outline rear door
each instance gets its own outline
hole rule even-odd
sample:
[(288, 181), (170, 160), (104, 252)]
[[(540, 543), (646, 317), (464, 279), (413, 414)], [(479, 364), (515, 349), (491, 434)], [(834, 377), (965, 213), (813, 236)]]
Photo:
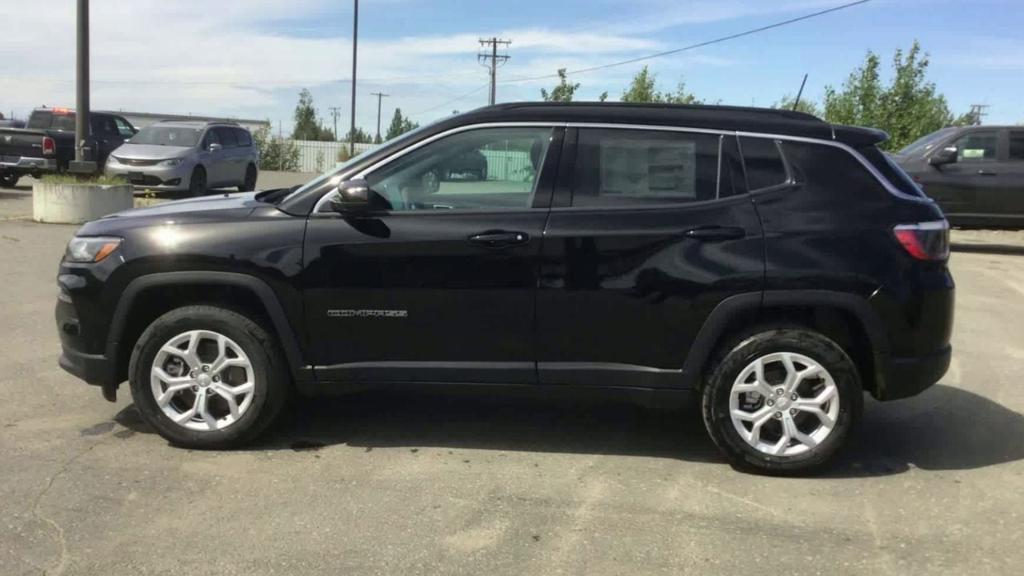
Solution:
[(1017, 224), (1024, 223), (1024, 129), (1011, 129), (1007, 131), (1005, 160), (1001, 162), (1000, 168), (1003, 183), (994, 199), (995, 204), (994, 208)]
[(764, 275), (764, 245), (759, 220), (746, 191), (735, 135), (633, 127), (582, 127), (570, 129), (563, 152), (562, 169), (544, 239), (537, 304), (538, 322), (538, 373), (541, 384), (679, 387), (684, 383), (682, 369), (690, 346), (709, 313), (725, 298), (744, 292), (759, 297)]
[[(305, 309), (310, 351), (318, 378), (325, 381), (535, 383), (535, 299), (538, 263), (560, 141), (560, 129), (548, 124), (460, 129), (393, 156), (362, 174), (373, 191), (388, 199), (390, 209), (363, 215), (333, 213), (323, 200), (308, 222), (304, 253)], [(481, 153), (488, 163), (487, 179), (441, 181), (436, 175), (455, 158), (470, 152)]]
[(226, 166), (225, 159), (228, 152), (222, 148), (219, 150), (210, 150), (211, 144), (217, 144), (223, 146), (216, 128), (208, 128), (203, 138), (201, 147), (200, 158), (207, 171), (207, 183), (209, 187), (213, 187), (220, 186), (227, 178)]

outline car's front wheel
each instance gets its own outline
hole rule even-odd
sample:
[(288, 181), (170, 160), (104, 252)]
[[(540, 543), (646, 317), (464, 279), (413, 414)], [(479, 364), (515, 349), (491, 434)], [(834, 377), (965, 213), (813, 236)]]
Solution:
[(205, 195), (207, 191), (207, 174), (205, 170), (202, 166), (197, 166), (193, 171), (190, 177), (188, 193), (192, 197), (197, 197)]
[(707, 428), (716, 445), (740, 468), (758, 472), (780, 474), (804, 472), (824, 464), (840, 448), (862, 412), (863, 395), (856, 366), (842, 348), (826, 336), (811, 330), (780, 328), (759, 331), (739, 340), (719, 359), (705, 383), (702, 396), (703, 417)]
[(257, 182), (258, 172), (256, 166), (250, 163), (246, 170), (243, 183), (237, 188), (241, 192), (250, 192), (255, 190)]
[(249, 442), (269, 426), (280, 412), (290, 388), (285, 362), (274, 340), (262, 326), (237, 312), (213, 306), (188, 306), (168, 312), (153, 322), (140, 337), (132, 353), (129, 369), (133, 399), (143, 418), (164, 438), (177, 445), (192, 448), (229, 448)]

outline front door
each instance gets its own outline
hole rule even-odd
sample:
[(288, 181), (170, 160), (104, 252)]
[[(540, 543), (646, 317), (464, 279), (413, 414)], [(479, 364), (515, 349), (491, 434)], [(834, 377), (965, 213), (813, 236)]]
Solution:
[(998, 165), (999, 131), (992, 129), (973, 130), (956, 140), (950, 145), (957, 147), (957, 159), (955, 163), (939, 166), (923, 177), (922, 183), (930, 196), (942, 207), (944, 213), (956, 223), (970, 223), (985, 218), (989, 213), (991, 202), (990, 193), (998, 183), (999, 177)]
[[(329, 381), (535, 383), (534, 325), (538, 259), (550, 200), (550, 189), (556, 164), (561, 131), (548, 125), (465, 129), (429, 141), (362, 173), (371, 189), (388, 200), (391, 209), (361, 216), (340, 215), (323, 206), (308, 222), (305, 251), (305, 293), (308, 340), (318, 379)], [(487, 163), (483, 174), (454, 173), (449, 168), (469, 155)]]
[(764, 277), (764, 245), (759, 220), (745, 189), (742, 169), (738, 167), (736, 136), (653, 129), (581, 128), (567, 135), (563, 155), (569, 180), (559, 179), (543, 246), (541, 284), (538, 293), (538, 373), (541, 384), (599, 385), (645, 387), (682, 387), (684, 380), (682, 369), (692, 340), (713, 308), (728, 296), (746, 292), (759, 299)]

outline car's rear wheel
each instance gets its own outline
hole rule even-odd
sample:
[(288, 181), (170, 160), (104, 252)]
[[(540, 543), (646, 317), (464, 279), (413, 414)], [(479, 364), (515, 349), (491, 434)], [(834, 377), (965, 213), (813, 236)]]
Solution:
[(207, 175), (205, 169), (198, 165), (193, 171), (190, 177), (189, 188), (189, 195), (193, 197), (197, 197), (205, 195), (207, 191)]
[(155, 320), (138, 339), (130, 361), (131, 388), (134, 401), (144, 419), (163, 437), (174, 444), (191, 448), (228, 448), (248, 443), (269, 426), (281, 411), (290, 387), (284, 359), (268, 331), (242, 314), (214, 306), (190, 306), (173, 310)]
[(256, 166), (250, 163), (246, 170), (244, 181), (237, 189), (241, 192), (250, 192), (255, 190), (257, 181), (258, 173)]
[(805, 472), (825, 463), (836, 453), (859, 418), (862, 410), (863, 394), (855, 364), (840, 346), (820, 333), (808, 330), (783, 328), (762, 330), (742, 339), (724, 353), (705, 382), (702, 397), (703, 418), (712, 439), (737, 467), (757, 472), (780, 474)]
[(0, 172), (0, 187), (7, 188), (15, 188), (21, 176), (12, 170), (8, 170), (6, 171)]

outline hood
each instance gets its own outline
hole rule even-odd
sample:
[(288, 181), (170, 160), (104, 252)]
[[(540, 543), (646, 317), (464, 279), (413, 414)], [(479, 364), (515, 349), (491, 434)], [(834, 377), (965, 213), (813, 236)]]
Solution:
[(170, 146), (127, 143), (117, 148), (112, 154), (117, 157), (123, 159), (146, 160), (162, 160), (176, 158), (187, 155), (192, 149), (191, 147)]
[(245, 193), (238, 193), (214, 195), (166, 202), (147, 207), (137, 208), (119, 212), (103, 218), (163, 217), (200, 212), (208, 212), (243, 209), (250, 211), (260, 203), (255, 200), (256, 192), (247, 192)]

